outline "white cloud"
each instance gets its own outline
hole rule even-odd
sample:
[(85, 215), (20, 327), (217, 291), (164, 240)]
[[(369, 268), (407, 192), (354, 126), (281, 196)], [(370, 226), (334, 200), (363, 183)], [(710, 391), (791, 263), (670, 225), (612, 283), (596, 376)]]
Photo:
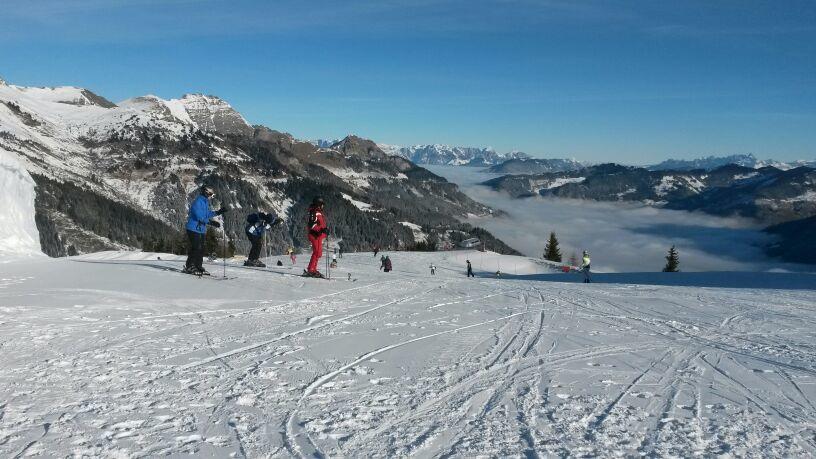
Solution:
[(460, 185), (465, 193), (479, 201), (508, 213), (508, 217), (472, 219), (471, 223), (484, 227), (513, 247), (530, 256), (541, 256), (550, 231), (556, 231), (565, 260), (574, 252), (579, 255), (584, 248), (591, 252), (593, 269), (607, 272), (622, 272), (659, 271), (665, 264), (664, 257), (671, 245), (676, 245), (680, 253), (682, 271), (797, 269), (801, 267), (779, 263), (763, 255), (762, 246), (771, 240), (748, 220), (737, 218), (723, 218), (702, 214), (631, 205), (571, 200), (536, 198), (518, 200), (476, 184), (494, 176), (474, 168), (429, 167), (432, 171)]

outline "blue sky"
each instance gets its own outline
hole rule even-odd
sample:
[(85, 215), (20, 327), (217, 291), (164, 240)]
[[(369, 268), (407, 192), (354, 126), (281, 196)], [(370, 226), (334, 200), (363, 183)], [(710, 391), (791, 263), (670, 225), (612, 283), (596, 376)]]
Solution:
[(816, 0), (757, 1), (749, 0), (668, 1), (470, 0), (291, 1), (129, 0), (5, 0), (0, 17), (0, 75), (13, 84), (40, 86), (71, 85), (86, 87), (114, 101), (149, 93), (169, 98), (192, 92), (215, 94), (227, 100), (251, 121), (304, 138), (334, 138), (353, 133), (391, 144), (438, 143), (495, 147), (498, 151), (521, 150), (540, 157), (575, 157), (586, 160), (649, 163), (669, 157), (686, 158), (712, 154), (753, 153), (762, 158), (791, 159), (816, 157)]

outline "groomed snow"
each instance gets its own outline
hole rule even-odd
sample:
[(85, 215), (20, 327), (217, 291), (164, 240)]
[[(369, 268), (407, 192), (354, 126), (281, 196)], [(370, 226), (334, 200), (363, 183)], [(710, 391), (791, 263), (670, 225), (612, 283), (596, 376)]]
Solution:
[(6, 262), (13, 258), (23, 256), (42, 255), (40, 247), (39, 235), (34, 218), (35, 212), (35, 183), (31, 176), (13, 154), (0, 149), (0, 194), (3, 198), (0, 214), (0, 263)]
[[(597, 284), (579, 284), (579, 274), (555, 274), (549, 266), (527, 258), (460, 251), (429, 253), (390, 252), (395, 271), (383, 274), (371, 253), (343, 254), (332, 281), (298, 278), (306, 257), (298, 256), (298, 265), (265, 271), (227, 266), (228, 280), (200, 279), (168, 270), (180, 268), (182, 257), (113, 251), (70, 259), (27, 260), (4, 265), (0, 284), (0, 457), (21, 457), (29, 455), (131, 457), (195, 454), (212, 457), (535, 456), (712, 456), (801, 457), (816, 454), (816, 312), (814, 275), (782, 273), (656, 273), (597, 275)], [(477, 278), (464, 278), (464, 260), (472, 260)], [(221, 274), (221, 263), (206, 265), (213, 274)], [(499, 269), (506, 277), (492, 278)]]

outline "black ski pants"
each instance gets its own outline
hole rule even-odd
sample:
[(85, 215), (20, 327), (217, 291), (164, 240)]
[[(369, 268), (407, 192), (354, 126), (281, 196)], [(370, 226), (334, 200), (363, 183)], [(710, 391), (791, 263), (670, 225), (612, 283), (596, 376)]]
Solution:
[(186, 263), (186, 268), (189, 270), (193, 269), (203, 271), (204, 244), (205, 240), (205, 234), (198, 233), (193, 231), (187, 230), (189, 244), (188, 245), (188, 257)]
[(253, 261), (258, 259), (260, 255), (263, 244), (263, 235), (254, 235), (247, 232), (246, 234), (251, 244), (251, 248), (248, 256), (248, 260)]

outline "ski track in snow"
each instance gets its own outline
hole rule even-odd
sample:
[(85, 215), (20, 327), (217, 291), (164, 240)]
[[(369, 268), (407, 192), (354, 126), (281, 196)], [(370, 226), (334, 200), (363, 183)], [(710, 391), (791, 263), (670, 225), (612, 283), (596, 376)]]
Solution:
[[(28, 260), (3, 265), (0, 306), (0, 457), (79, 455), (137, 457), (191, 453), (222, 457), (327, 457), (412, 456), (427, 457), (611, 455), (792, 457), (816, 455), (816, 311), (812, 290), (768, 290), (567, 283), (464, 277), (463, 259), (481, 256), (470, 252), (393, 253), (396, 271), (382, 274), (372, 254), (344, 254), (335, 281), (305, 279), (283, 273), (227, 266), (228, 281), (212, 282), (162, 269), (178, 265), (178, 259), (156, 261), (123, 254), (89, 256), (74, 260)], [(439, 268), (433, 277), (426, 268), (432, 261)], [(359, 281), (344, 284), (348, 272)]]

